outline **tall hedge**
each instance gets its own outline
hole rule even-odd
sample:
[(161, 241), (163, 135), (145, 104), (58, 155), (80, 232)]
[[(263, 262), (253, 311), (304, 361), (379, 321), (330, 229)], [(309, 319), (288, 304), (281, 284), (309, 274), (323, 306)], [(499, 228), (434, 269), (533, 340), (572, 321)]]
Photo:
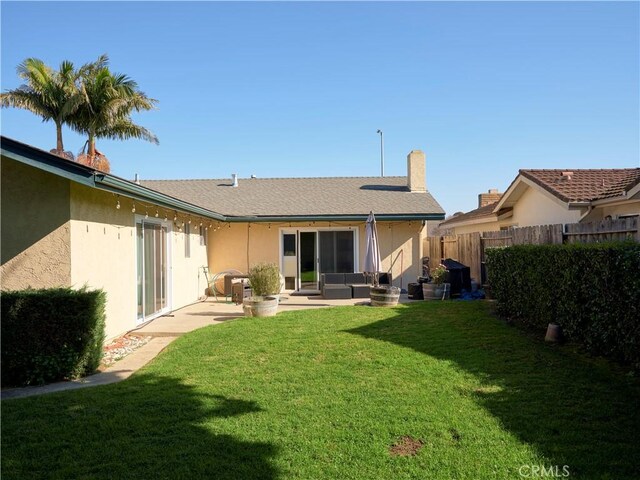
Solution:
[(79, 376), (93, 372), (100, 364), (104, 338), (106, 294), (100, 290), (74, 290), (66, 288), (37, 290), (11, 291), (1, 292), (1, 370), (3, 386), (18, 386), (45, 383)]
[(488, 279), (500, 313), (504, 316), (541, 329), (553, 322), (560, 324), (567, 338), (583, 343), (592, 353), (610, 356), (631, 364), (636, 368), (640, 368), (640, 244), (631, 242), (553, 245), (525, 245), (490, 249), (486, 251)]

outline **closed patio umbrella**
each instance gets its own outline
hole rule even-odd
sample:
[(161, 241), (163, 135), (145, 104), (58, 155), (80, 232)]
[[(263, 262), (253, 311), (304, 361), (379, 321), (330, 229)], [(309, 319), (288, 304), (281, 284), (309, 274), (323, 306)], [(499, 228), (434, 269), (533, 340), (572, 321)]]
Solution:
[(374, 279), (374, 285), (378, 285), (378, 274), (380, 270), (380, 253), (378, 240), (378, 236), (375, 217), (372, 211), (371, 211), (368, 217), (365, 228), (365, 252), (363, 269), (363, 273), (372, 275)]

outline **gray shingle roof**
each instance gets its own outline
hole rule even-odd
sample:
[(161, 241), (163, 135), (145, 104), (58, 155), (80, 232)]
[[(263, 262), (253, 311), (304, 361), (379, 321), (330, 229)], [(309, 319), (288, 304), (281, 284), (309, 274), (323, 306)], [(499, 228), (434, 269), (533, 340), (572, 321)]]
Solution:
[(230, 179), (171, 180), (141, 180), (141, 185), (199, 206), (229, 216), (303, 216), (326, 215), (365, 215), (372, 211), (377, 215), (430, 214), (444, 214), (443, 209), (428, 192), (419, 193), (408, 191), (406, 177), (317, 177), (315, 178), (278, 178), (238, 179), (239, 187), (233, 187)]

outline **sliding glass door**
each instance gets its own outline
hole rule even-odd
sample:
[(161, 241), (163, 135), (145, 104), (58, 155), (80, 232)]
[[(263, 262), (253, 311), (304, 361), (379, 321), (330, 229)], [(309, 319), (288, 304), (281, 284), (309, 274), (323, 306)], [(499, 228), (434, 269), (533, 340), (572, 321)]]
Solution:
[(136, 224), (137, 264), (137, 315), (139, 323), (147, 321), (168, 309), (168, 265), (167, 244), (168, 230), (166, 226), (158, 223), (141, 220)]
[(317, 232), (313, 231), (304, 231), (299, 233), (299, 279), (300, 285), (299, 289), (302, 291), (314, 291), (318, 290), (318, 268), (317, 245)]
[(283, 230), (281, 240), (281, 266), (285, 281), (285, 289), (290, 290), (296, 290), (309, 293), (319, 291), (320, 274), (325, 273), (353, 273), (357, 267), (357, 235), (356, 230), (313, 229), (312, 228), (293, 230)]
[(354, 273), (354, 236), (353, 231), (321, 231), (319, 240), (320, 258), (320, 273)]

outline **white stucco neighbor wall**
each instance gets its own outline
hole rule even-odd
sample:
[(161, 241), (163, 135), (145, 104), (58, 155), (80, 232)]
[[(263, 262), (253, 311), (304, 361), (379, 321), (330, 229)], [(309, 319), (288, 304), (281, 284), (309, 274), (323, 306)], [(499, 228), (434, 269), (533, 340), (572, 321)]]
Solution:
[(601, 211), (601, 218), (604, 218), (608, 216), (615, 218), (620, 215), (636, 215), (640, 214), (640, 199), (632, 202), (596, 209)]
[(546, 225), (570, 223), (577, 223), (580, 219), (582, 212), (579, 210), (570, 210), (558, 200), (556, 200), (534, 188), (531, 187), (526, 190), (515, 204), (513, 208), (513, 216), (510, 223), (516, 226), (521, 227), (537, 225)]
[(502, 225), (511, 225), (512, 222), (510, 218), (508, 222), (491, 221), (487, 222), (451, 227), (455, 235), (456, 234), (462, 234), (478, 232), (498, 231)]

